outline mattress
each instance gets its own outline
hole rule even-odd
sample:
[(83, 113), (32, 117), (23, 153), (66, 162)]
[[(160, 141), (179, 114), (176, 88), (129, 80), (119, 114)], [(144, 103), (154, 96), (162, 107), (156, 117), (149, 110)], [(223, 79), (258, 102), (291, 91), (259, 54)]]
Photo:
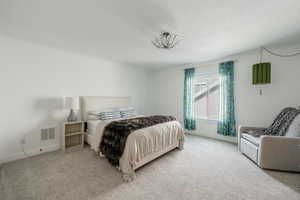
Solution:
[(88, 135), (93, 136), (96, 134), (96, 129), (98, 125), (99, 122), (101, 122), (101, 120), (88, 120), (87, 123), (87, 131)]
[[(97, 149), (95, 147), (96, 143), (94, 142), (96, 137), (95, 137), (97, 133), (97, 128), (98, 130), (100, 125), (100, 129), (105, 128), (102, 126), (104, 126), (110, 122), (114, 120), (88, 120), (87, 123), (87, 134), (85, 136), (85, 142), (89, 144), (93, 150)], [(125, 118), (121, 118), (119, 119), (114, 119), (116, 120), (120, 120)]]
[[(102, 126), (105, 126), (110, 122), (117, 120), (129, 119), (130, 118), (141, 117), (144, 115), (139, 115), (139, 116), (124, 118), (120, 118), (109, 120), (98, 120), (92, 119), (87, 121), (87, 133), (90, 138), (96, 135), (97, 131), (97, 126), (99, 130), (100, 129), (101, 129), (105, 128)], [(98, 127), (99, 126), (101, 127)]]

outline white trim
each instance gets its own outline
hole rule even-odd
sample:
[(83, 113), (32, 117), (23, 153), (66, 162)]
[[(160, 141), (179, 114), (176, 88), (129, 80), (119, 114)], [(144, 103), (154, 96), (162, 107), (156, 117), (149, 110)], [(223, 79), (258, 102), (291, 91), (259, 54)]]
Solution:
[(195, 120), (200, 120), (213, 121), (217, 122), (219, 120), (217, 119), (211, 118), (197, 117), (198, 116), (194, 117), (197, 119)]
[[(60, 149), (60, 144), (51, 144), (53, 145), (48, 145), (39, 147), (37, 148), (31, 149), (26, 151), (26, 155), (25, 156), (24, 152), (20, 152), (14, 153), (6, 157), (0, 158), (0, 164), (1, 164), (17, 160), (22, 159), (33, 156), (41, 154), (46, 152), (50, 152), (55, 151)], [(42, 151), (39, 150), (42, 149)]]
[(224, 136), (220, 135), (206, 134), (200, 133), (200, 132), (196, 130), (197, 131), (191, 131), (185, 130), (185, 133), (191, 135), (207, 138), (208, 138), (221, 141), (227, 142), (231, 143), (236, 144), (238, 143), (237, 138), (238, 137)]
[[(217, 72), (206, 72), (208, 73), (202, 72), (196, 72), (195, 75), (196, 77), (197, 75), (200, 76), (210, 75), (214, 75), (218, 76), (220, 74)], [(198, 68), (200, 68), (199, 66)]]
[[(219, 87), (220, 83), (220, 77), (218, 73), (213, 72), (211, 73), (205, 73), (197, 74), (199, 77), (207, 75), (207, 76), (205, 79), (217, 78), (218, 81), (211, 82), (213, 83), (211, 84), (206, 84), (206, 88), (203, 90), (198, 91), (196, 94), (193, 94), (193, 100), (195, 103), (195, 99), (203, 95), (203, 97), (205, 97), (207, 103), (206, 108), (206, 112), (207, 116), (205, 117), (196, 116), (196, 119), (205, 120), (218, 121), (218, 119), (214, 119), (209, 116), (208, 117), (209, 111), (209, 106), (210, 104), (209, 97), (211, 94), (211, 89), (217, 87)], [(193, 107), (193, 112), (196, 113), (196, 110), (194, 106)], [(197, 83), (200, 83), (198, 82), (196, 83), (194, 83), (193, 87), (197, 86)], [(219, 88), (216, 88), (218, 89), (218, 92), (220, 95)], [(216, 106), (220, 107), (219, 106), (219, 101), (218, 103)], [(214, 75), (216, 76), (211, 76)]]

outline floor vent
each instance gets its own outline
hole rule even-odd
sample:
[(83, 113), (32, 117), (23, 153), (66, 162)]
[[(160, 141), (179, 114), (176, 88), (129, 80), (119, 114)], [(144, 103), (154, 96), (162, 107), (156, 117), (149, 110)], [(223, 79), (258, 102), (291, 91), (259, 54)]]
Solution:
[(51, 140), (55, 139), (55, 127), (50, 127), (52, 128), (45, 128), (41, 129), (41, 141)]

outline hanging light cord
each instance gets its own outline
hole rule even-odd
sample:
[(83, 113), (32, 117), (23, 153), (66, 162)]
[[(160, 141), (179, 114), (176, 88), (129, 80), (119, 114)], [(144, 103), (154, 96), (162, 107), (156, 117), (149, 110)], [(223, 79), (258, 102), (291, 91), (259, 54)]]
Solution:
[[(270, 54), (275, 56), (284, 57), (293, 57), (299, 55), (300, 55), (300, 52), (298, 52), (291, 54), (287, 54), (285, 55), (273, 52), (265, 47), (261, 47), (261, 50), (265, 50), (266, 51)], [(262, 55), (262, 52), (261, 53)]]

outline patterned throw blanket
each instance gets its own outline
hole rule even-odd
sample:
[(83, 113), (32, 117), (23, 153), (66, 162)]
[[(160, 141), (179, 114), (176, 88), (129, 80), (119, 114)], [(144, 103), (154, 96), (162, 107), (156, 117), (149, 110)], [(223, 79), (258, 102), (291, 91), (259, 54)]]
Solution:
[(107, 125), (104, 130), (102, 140), (100, 144), (100, 149), (101, 153), (105, 156), (112, 165), (117, 166), (119, 165), (119, 160), (123, 153), (125, 146), (127, 138), (133, 131), (151, 126), (162, 123), (175, 120), (177, 119), (171, 116), (167, 116), (155, 115), (157, 116), (141, 117), (136, 118), (114, 121)]
[(295, 108), (287, 107), (288, 108), (284, 108), (277, 116), (271, 125), (271, 126), (265, 129), (253, 132), (253, 133), (250, 134), (258, 138), (261, 135), (281, 136), (284, 136), (286, 133), (289, 127), (297, 115), (300, 114), (300, 110), (299, 110)]

